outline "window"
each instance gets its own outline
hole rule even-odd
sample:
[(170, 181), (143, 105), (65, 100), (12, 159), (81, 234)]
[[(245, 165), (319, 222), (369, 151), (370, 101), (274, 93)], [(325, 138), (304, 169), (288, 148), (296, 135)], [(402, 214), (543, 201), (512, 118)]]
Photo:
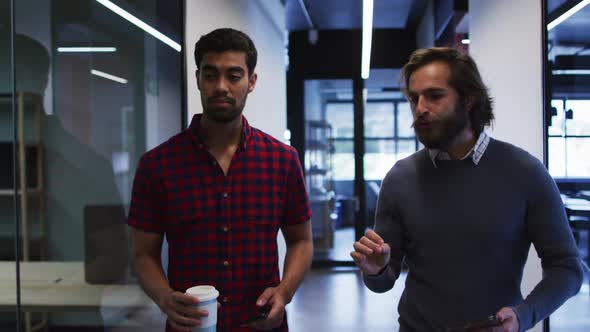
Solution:
[(588, 158), (588, 151), (590, 151), (590, 100), (586, 99), (567, 99), (554, 99), (551, 104), (553, 112), (550, 125), (548, 130), (549, 170), (552, 176), (557, 177), (590, 177), (590, 158)]
[[(368, 101), (366, 106), (364, 122), (365, 131), (364, 136), (365, 145), (364, 166), (365, 170), (364, 174), (365, 180), (382, 180), (395, 162), (408, 156), (418, 150), (418, 144), (414, 132), (411, 127), (412, 117), (408, 103), (404, 100), (386, 100), (384, 101)], [(335, 170), (335, 180), (354, 180), (354, 137), (353, 104), (351, 100), (343, 102), (328, 102), (326, 109), (326, 116), (332, 126), (334, 145), (333, 165)]]
[(417, 151), (418, 147), (417, 141), (413, 130), (411, 127), (412, 117), (409, 105), (405, 100), (388, 100), (386, 101), (368, 101), (365, 113), (365, 151), (364, 162), (365, 172), (364, 174), (365, 180), (382, 180), (395, 162), (408, 156)]

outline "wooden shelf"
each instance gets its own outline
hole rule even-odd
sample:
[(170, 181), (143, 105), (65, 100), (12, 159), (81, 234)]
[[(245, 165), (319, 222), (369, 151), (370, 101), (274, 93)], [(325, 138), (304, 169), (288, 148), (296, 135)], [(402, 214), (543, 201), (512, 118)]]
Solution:
[[(42, 144), (43, 98), (42, 94), (27, 92), (17, 92), (15, 96), (9, 93), (0, 94), (0, 103), (6, 104), (14, 102), (17, 113), (14, 120), (17, 126), (16, 131), (17, 135), (16, 140), (17, 144), (13, 145), (12, 149), (16, 149), (14, 153), (16, 158), (16, 166), (19, 170), (17, 184), (11, 184), (4, 182), (4, 188), (0, 189), (0, 197), (19, 199), (19, 219), (22, 242), (22, 257), (24, 261), (29, 261), (32, 242), (40, 239), (39, 255), (40, 259), (44, 259), (45, 220), (43, 187), (44, 179), (44, 174)], [(33, 112), (33, 128), (28, 128), (28, 120), (25, 122), (25, 115)], [(28, 142), (25, 138), (25, 129), (28, 134), (34, 133), (33, 137), (38, 138), (33, 142)], [(11, 230), (5, 230), (0, 235), (14, 238), (15, 232)], [(32, 156), (37, 161), (32, 164), (28, 162)], [(32, 198), (38, 200), (38, 204), (33, 204)], [(30, 147), (36, 147), (31, 152)], [(37, 209), (36, 213), (32, 209)]]
[[(26, 190), (26, 194), (29, 195), (36, 196), (40, 194), (41, 194), (42, 190), (39, 188), (31, 188)], [(0, 196), (13, 196), (15, 192), (14, 193), (14, 189), (0, 189)], [(21, 190), (18, 190), (17, 194), (19, 195), (23, 194)]]
[[(43, 240), (45, 237), (45, 232), (42, 228), (41, 230), (41, 225), (36, 223), (33, 223), (29, 225), (29, 237), (28, 241), (35, 242), (33, 241)], [(0, 231), (0, 238), (3, 239), (10, 238), (8, 239), (12, 239), (16, 236), (15, 235), (14, 229), (9, 230), (3, 229), (1, 230)], [(21, 236), (22, 238), (22, 234), (21, 232)]]

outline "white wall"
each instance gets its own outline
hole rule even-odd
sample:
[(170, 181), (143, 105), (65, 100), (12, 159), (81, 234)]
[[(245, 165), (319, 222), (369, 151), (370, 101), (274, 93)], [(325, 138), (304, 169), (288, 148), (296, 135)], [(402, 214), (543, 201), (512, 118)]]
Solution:
[(244, 112), (250, 124), (282, 140), (286, 125), (286, 80), (285, 57), (285, 16), (283, 7), (278, 0), (218, 0), (214, 1), (204, 0), (188, 0), (186, 4), (186, 31), (185, 40), (187, 60), (187, 96), (189, 116), (189, 122), (193, 114), (201, 113), (202, 109), (195, 79), (194, 45), (201, 35), (205, 34), (217, 28), (226, 27), (234, 28), (244, 32), (252, 38), (258, 50), (258, 63), (255, 71), (259, 74), (255, 90), (249, 96)]
[[(194, 45), (201, 35), (205, 34), (217, 28), (228, 27), (243, 31), (251, 37), (258, 49), (258, 62), (255, 70), (258, 74), (258, 80), (254, 91), (249, 95), (244, 113), (250, 124), (281, 140), (286, 129), (286, 79), (285, 56), (285, 15), (283, 7), (278, 0), (218, 0), (214, 1), (206, 0), (186, 0), (186, 26), (185, 43), (187, 60), (187, 99), (189, 122), (194, 114), (203, 112), (196, 84), (195, 77)], [(282, 234), (278, 236), (281, 275), (286, 246)]]
[[(534, 156), (543, 161), (543, 134), (542, 109), (543, 105), (542, 92), (542, 53), (541, 0), (497, 0), (491, 1), (469, 0), (470, 26), (470, 53), (478, 64), (483, 78), (495, 100), (494, 109), (496, 120), (491, 133), (493, 137), (512, 143), (528, 151)], [(532, 247), (527, 263), (522, 288), (524, 294), (528, 294), (541, 278), (542, 272), (539, 258)], [(542, 331), (541, 323), (533, 330)]]

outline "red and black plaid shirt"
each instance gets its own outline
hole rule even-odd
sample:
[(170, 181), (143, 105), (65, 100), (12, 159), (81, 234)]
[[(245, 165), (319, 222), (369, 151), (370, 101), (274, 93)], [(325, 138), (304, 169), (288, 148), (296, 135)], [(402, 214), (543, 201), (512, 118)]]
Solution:
[[(183, 292), (192, 286), (206, 284), (214, 285), (220, 292), (219, 301), (222, 305), (218, 313), (218, 331), (248, 331), (238, 327), (255, 313), (255, 301), (266, 288), (276, 286), (279, 282), (277, 232), (282, 225), (291, 225), (305, 222), (312, 217), (297, 151), (253, 127), (243, 117), (243, 129), (241, 142), (231, 162), (227, 177), (208, 150), (200, 124), (201, 115), (195, 115), (189, 128), (142, 156), (135, 176), (128, 222), (133, 227), (150, 232), (165, 233), (169, 246), (168, 280), (173, 289)], [(278, 331), (287, 331), (286, 316), (283, 325)], [(167, 325), (167, 331), (173, 330)]]

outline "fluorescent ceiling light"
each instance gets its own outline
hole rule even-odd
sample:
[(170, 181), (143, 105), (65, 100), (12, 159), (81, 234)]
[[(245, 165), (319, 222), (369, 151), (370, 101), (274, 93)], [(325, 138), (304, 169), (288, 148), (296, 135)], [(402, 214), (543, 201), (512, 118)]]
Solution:
[(59, 52), (65, 52), (63, 53), (72, 52), (102, 52), (115, 52), (118, 50), (114, 47), (58, 47), (57, 50)]
[(373, 0), (363, 0), (363, 15), (362, 38), (362, 50), (361, 77), (364, 79), (368, 79), (370, 70), (370, 64), (371, 48), (372, 40), (373, 18)]
[(106, 7), (110, 10), (117, 14), (131, 23), (137, 26), (146, 32), (168, 45), (174, 49), (179, 52), (181, 51), (181, 45), (152, 27), (131, 14), (115, 4), (109, 0), (95, 0), (99, 3)]
[(467, 39), (462, 39), (461, 42), (463, 44), (470, 44), (470, 39), (465, 38)]
[(553, 29), (553, 28), (561, 23), (570, 17), (589, 4), (590, 4), (590, 0), (583, 0), (560, 16), (551, 22), (547, 25), (547, 29), (548, 31)]
[(127, 84), (128, 80), (127, 80), (123, 78), (119, 77), (100, 71), (93, 69), (91, 70), (91, 74), (104, 78), (123, 84)]
[(590, 75), (590, 69), (566, 69), (562, 70), (554, 70), (552, 71), (553, 75)]

